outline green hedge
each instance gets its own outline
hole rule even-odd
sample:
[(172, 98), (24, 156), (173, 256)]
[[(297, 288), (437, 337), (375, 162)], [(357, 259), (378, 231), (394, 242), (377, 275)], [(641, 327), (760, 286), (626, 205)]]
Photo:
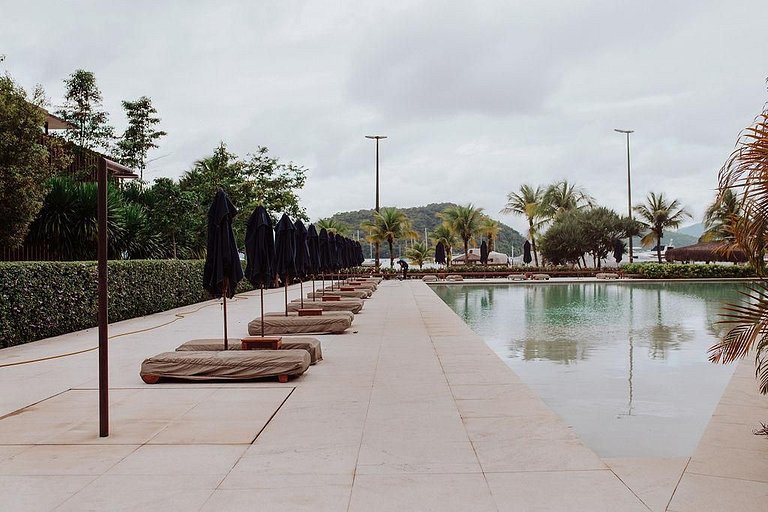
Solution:
[[(14, 262), (0, 264), (0, 346), (6, 347), (92, 327), (97, 324), (97, 273), (96, 262)], [(131, 260), (109, 262), (109, 321), (114, 322), (159, 312), (206, 300), (210, 298), (202, 286), (203, 260)], [(238, 288), (238, 293), (251, 288), (244, 279)]]
[(757, 277), (752, 266), (730, 265), (702, 264), (652, 263), (635, 263), (623, 265), (621, 268), (626, 274), (635, 274), (643, 278), (652, 279), (697, 278), (740, 278)]

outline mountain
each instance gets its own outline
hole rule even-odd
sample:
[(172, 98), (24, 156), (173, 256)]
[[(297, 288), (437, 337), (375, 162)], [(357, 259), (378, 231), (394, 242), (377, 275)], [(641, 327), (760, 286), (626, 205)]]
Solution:
[(679, 234), (689, 235), (698, 239), (702, 235), (705, 230), (703, 223), (698, 223), (680, 229), (676, 232)]
[[(453, 203), (433, 203), (425, 206), (398, 209), (406, 214), (411, 221), (413, 229), (419, 234), (419, 239), (423, 242), (425, 229), (430, 232), (442, 222), (436, 215), (449, 207), (457, 205)], [(512, 255), (522, 254), (522, 247), (525, 240), (523, 236), (512, 228), (500, 222), (500, 232), (495, 243), (497, 251)], [(357, 211), (337, 213), (330, 217), (349, 226), (351, 235), (356, 235), (361, 223), (372, 218), (373, 210), (359, 210)], [(395, 254), (399, 256), (401, 252), (405, 251), (405, 242), (400, 241), (400, 247), (395, 246)], [(388, 257), (388, 247), (384, 243), (381, 247), (381, 258)], [(462, 253), (463, 247), (454, 248), (454, 255)], [(365, 235), (364, 231), (360, 230), (361, 240)], [(366, 247), (365, 254), (369, 255)]]

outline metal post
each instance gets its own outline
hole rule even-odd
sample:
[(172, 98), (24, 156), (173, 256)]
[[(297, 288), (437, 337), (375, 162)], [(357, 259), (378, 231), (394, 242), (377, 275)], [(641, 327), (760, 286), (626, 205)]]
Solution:
[(228, 343), (227, 320), (227, 303), (226, 303), (228, 292), (228, 288), (229, 282), (227, 277), (224, 277), (223, 286), (223, 291), (222, 295), (223, 299), (223, 305), (224, 327), (224, 349), (228, 351)]
[[(376, 140), (376, 173), (375, 180), (376, 178), (375, 187), (375, 210), (378, 214), (380, 210), (379, 195), (379, 140), (388, 138), (386, 136), (375, 135), (373, 136), (364, 136), (367, 138)], [(375, 267), (378, 271), (380, 267), (380, 241), (375, 241)]]
[(98, 302), (98, 318), (99, 400), (100, 437), (109, 437), (108, 356), (108, 322), (107, 243), (107, 214), (108, 210), (107, 177), (107, 168), (106, 161), (102, 158), (98, 162), (97, 195), (98, 233), (97, 238)]
[[(631, 188), (631, 178), (630, 155), (630, 134), (634, 132), (633, 130), (624, 130), (616, 129), (614, 131), (626, 134), (627, 156), (627, 179), (628, 201), (628, 213), (630, 221), (633, 219), (632, 211)], [(633, 263), (633, 238), (630, 234), (629, 239), (629, 262)]]

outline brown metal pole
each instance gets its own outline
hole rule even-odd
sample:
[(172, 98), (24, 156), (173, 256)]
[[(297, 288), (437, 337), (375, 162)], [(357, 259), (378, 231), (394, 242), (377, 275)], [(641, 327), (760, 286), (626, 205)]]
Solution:
[(288, 315), (288, 305), (287, 307), (288, 301), (288, 296), (287, 292), (288, 288), (288, 275), (286, 275), (286, 278), (284, 283), (285, 303), (285, 314), (286, 318)]
[(224, 279), (222, 298), (223, 296), (223, 305), (224, 327), (224, 349), (228, 351), (228, 344), (227, 321), (227, 307), (226, 303), (228, 291), (228, 279), (226, 276)]
[(108, 285), (107, 280), (108, 276), (107, 259), (107, 214), (108, 210), (107, 177), (107, 169), (106, 162), (102, 157), (98, 164), (98, 187), (97, 191), (98, 225), (97, 245), (98, 295), (98, 310), (99, 396), (99, 403), (100, 437), (109, 437), (108, 356)]
[(264, 303), (263, 284), (260, 289), (261, 299), (261, 330), (261, 336), (263, 339), (264, 335)]

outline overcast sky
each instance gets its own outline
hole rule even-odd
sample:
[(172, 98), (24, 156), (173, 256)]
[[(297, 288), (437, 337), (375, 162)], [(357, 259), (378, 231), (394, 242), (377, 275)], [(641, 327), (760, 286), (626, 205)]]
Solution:
[(41, 83), (54, 104), (61, 104), (64, 78), (78, 68), (94, 71), (115, 127), (125, 128), (119, 101), (146, 95), (152, 98), (167, 132), (145, 177), (178, 176), (222, 141), (241, 156), (264, 144), (274, 156), (301, 164), (311, 171), (301, 198), (312, 220), (340, 211), (374, 207), (374, 144), (364, 134), (388, 135), (381, 147), (381, 204), (408, 207), (434, 202), (474, 203), (493, 216), (523, 231), (523, 220), (498, 214), (508, 194), (524, 183), (545, 185), (564, 178), (586, 188), (599, 202), (624, 214), (627, 206), (625, 138), (612, 129), (632, 129), (632, 196), (636, 204), (651, 190), (681, 199), (698, 221), (714, 193), (717, 172), (732, 149), (738, 134), (761, 110), (767, 99), (768, 60), (763, 37), (768, 16), (766, 0), (522, 1), (444, 2), (289, 1), (20, 1), (0, 0), (0, 54), (7, 55), (2, 67), (27, 89)]

